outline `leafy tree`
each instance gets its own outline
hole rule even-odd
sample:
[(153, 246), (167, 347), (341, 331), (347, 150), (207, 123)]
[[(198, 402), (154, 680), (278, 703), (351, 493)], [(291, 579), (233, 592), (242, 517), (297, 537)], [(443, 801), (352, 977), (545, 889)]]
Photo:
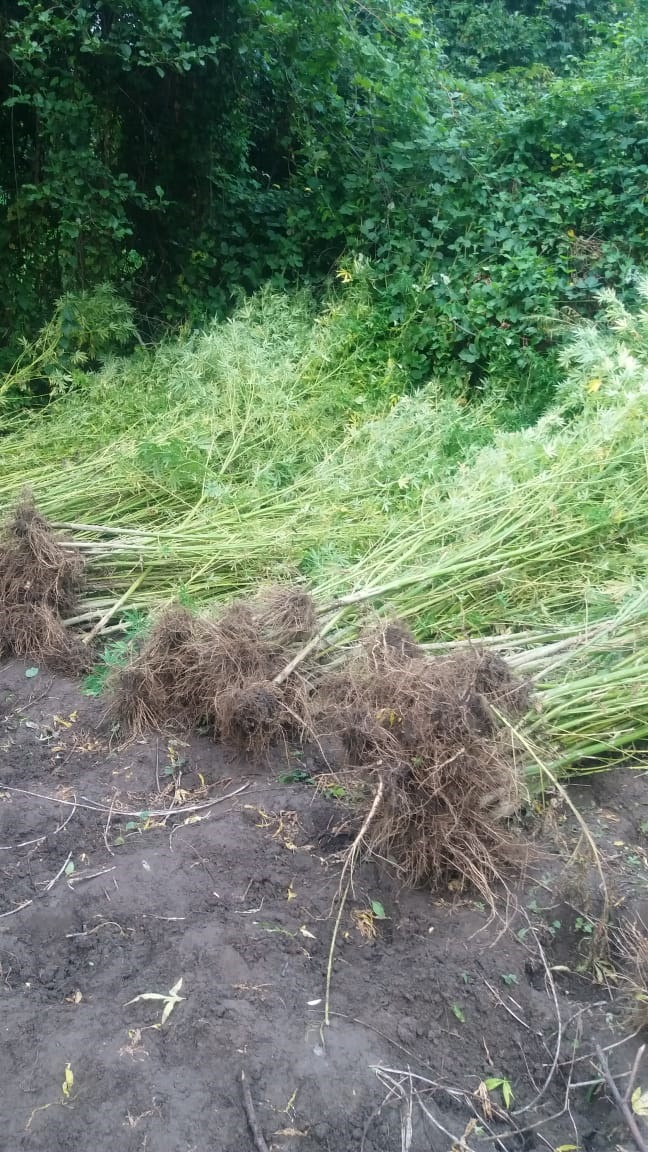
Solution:
[(41, 330), (57, 297), (82, 300), (81, 313), (102, 317), (91, 290), (107, 282), (133, 302), (144, 334), (169, 321), (199, 322), (206, 314), (226, 311), (234, 297), (270, 280), (279, 286), (296, 282), (361, 281), (363, 306), (349, 311), (349, 338), (364, 342), (370, 329), (377, 357), (390, 357), (415, 386), (437, 373), (480, 388), (491, 378), (530, 411), (544, 403), (554, 378), (548, 343), (551, 328), (566, 310), (583, 310), (596, 288), (610, 284), (631, 293), (635, 265), (645, 258), (648, 149), (645, 127), (647, 13), (636, 0), (420, 0), (327, 0), (118, 0), (0, 1), (0, 249), (4, 278), (0, 317), (6, 335)]

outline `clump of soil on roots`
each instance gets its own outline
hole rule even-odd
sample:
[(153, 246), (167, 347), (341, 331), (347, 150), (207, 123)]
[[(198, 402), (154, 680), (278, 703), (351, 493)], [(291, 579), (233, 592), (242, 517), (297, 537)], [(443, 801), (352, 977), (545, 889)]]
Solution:
[(507, 822), (520, 806), (522, 790), (514, 759), (491, 705), (512, 717), (528, 707), (528, 691), (499, 658), (469, 649), (441, 659), (429, 660), (407, 648), (400, 633), (397, 643), (390, 642), (391, 629), (386, 629), (383, 640), (372, 635), (345, 671), (326, 678), (322, 686), (323, 708), (320, 724), (338, 732), (346, 749), (350, 769), (382, 791), (381, 800), (363, 837), (370, 852), (393, 863), (406, 884), (439, 883), (459, 876), (489, 900), (492, 886), (506, 868), (521, 860), (521, 844)]
[[(529, 691), (499, 657), (469, 648), (440, 659), (428, 659), (407, 628), (398, 621), (369, 633), (356, 648), (345, 653), (338, 671), (312, 653), (288, 676), (280, 675), (307, 637), (316, 634), (317, 618), (314, 602), (300, 590), (285, 588), (231, 604), (218, 620), (198, 617), (175, 607), (161, 617), (128, 668), (116, 674), (113, 683), (113, 708), (121, 722), (135, 730), (172, 721), (190, 727), (208, 723), (215, 737), (231, 742), (248, 753), (260, 754), (279, 741), (334, 739), (344, 751), (340, 772), (369, 794), (372, 815), (362, 837), (370, 853), (392, 862), (405, 882), (414, 885), (462, 877), (489, 900), (492, 887), (509, 865), (521, 862), (521, 846), (509, 824), (523, 797), (509, 738), (499, 716), (516, 717), (529, 707)], [(378, 789), (381, 803), (373, 806)]]
[(207, 724), (217, 737), (231, 741), (248, 752), (261, 754), (283, 734), (293, 738), (308, 725), (308, 692), (297, 675), (281, 687), (273, 682), (298, 648), (316, 630), (317, 616), (313, 599), (300, 589), (270, 589), (255, 600), (233, 602), (217, 620), (192, 614), (186, 609), (176, 607), (164, 612), (126, 669), (116, 672), (109, 680), (112, 714), (130, 730), (139, 732), (150, 726), (161, 728), (169, 723), (189, 729)]
[(25, 495), (6, 524), (0, 540), (0, 653), (29, 657), (47, 664), (56, 671), (78, 675), (90, 667), (91, 661), (87, 650), (77, 637), (64, 626), (61, 616), (73, 610), (83, 583), (83, 561), (79, 553), (62, 542), (45, 519), (39, 514), (29, 496)]

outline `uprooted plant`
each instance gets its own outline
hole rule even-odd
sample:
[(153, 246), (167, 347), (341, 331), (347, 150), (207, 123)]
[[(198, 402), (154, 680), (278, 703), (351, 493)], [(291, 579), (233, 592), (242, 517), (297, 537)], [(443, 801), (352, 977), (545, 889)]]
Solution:
[(58, 671), (79, 674), (90, 667), (89, 655), (77, 636), (64, 627), (62, 616), (73, 609), (83, 585), (84, 563), (79, 553), (61, 541), (48, 523), (37, 511), (29, 495), (25, 493), (5, 526), (0, 545), (0, 655), (29, 656), (43, 661)]
[(373, 855), (390, 860), (406, 883), (438, 882), (443, 876), (458, 875), (489, 898), (491, 885), (503, 867), (520, 856), (520, 847), (505, 823), (519, 808), (523, 790), (514, 759), (490, 705), (495, 704), (512, 716), (527, 710), (528, 691), (499, 658), (470, 648), (440, 659), (428, 660), (405, 629), (391, 625), (361, 645), (345, 670), (323, 676), (320, 728), (336, 728), (346, 750), (349, 768), (375, 784), (379, 780), (385, 794), (365, 834), (365, 845)]
[(302, 667), (280, 685), (276, 681), (291, 656), (316, 629), (317, 617), (314, 600), (300, 588), (280, 587), (266, 590), (254, 599), (234, 602), (217, 618), (195, 615), (182, 606), (171, 607), (160, 617), (129, 665), (108, 678), (112, 715), (129, 730), (139, 732), (150, 726), (159, 728), (169, 724), (190, 729), (206, 725), (215, 736), (231, 741), (247, 752), (259, 755), (282, 736), (298, 739), (309, 727), (309, 689)]

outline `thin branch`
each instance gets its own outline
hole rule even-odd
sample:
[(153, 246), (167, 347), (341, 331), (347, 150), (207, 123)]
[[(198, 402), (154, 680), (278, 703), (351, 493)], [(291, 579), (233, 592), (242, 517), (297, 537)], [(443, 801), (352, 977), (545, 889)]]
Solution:
[[(340, 892), (347, 871), (353, 868), (356, 856), (362, 841), (372, 822), (380, 804), (384, 791), (384, 783), (381, 777), (370, 809), (358, 833), (348, 851), (340, 878), (339, 890)], [(342, 915), (352, 880), (352, 875), (350, 875), (341, 898), (332, 936), (327, 965), (324, 1022), (327, 1028), (330, 1024), (330, 989), (334, 951)]]
[(626, 1091), (624, 1098), (626, 1102), (630, 1101), (632, 1093), (638, 1073), (641, 1062), (647, 1046), (644, 1044), (640, 1046), (637, 1052), (630, 1072), (630, 1076)]
[(596, 1045), (596, 1052), (601, 1074), (608, 1088), (617, 1109), (626, 1124), (634, 1142), (639, 1152), (648, 1152), (648, 1145), (644, 1139), (628, 1101), (622, 1097), (617, 1085), (610, 1071), (607, 1058), (599, 1045)]
[[(82, 801), (70, 801), (50, 795), (36, 792), (0, 782), (0, 788), (68, 807), (79, 807), (100, 813), (109, 813), (111, 810), (109, 806), (94, 802)], [(226, 795), (199, 804), (187, 805), (176, 808), (148, 811), (148, 815), (153, 818), (158, 818), (194, 812), (210, 808), (241, 793), (249, 787), (249, 781)], [(123, 809), (115, 809), (114, 814), (120, 816), (137, 817), (141, 816), (141, 809), (137, 810)]]
[(554, 1077), (559, 1061), (562, 1043), (563, 1029), (559, 1002), (554, 979), (543, 949), (538, 938), (537, 931), (532, 926), (532, 932), (544, 967), (546, 980), (549, 986), (555, 1009), (557, 1024), (557, 1037), (555, 1050), (551, 1065), (545, 1081), (540, 1090), (532, 1101), (524, 1107), (516, 1110), (510, 1114), (517, 1116), (521, 1115), (534, 1108), (546, 1093)]
[(7, 917), (16, 913), (25, 908), (33, 903), (33, 900), (30, 899), (23, 902), (14, 908), (0, 914), (0, 918)]
[(72, 852), (70, 851), (62, 866), (54, 877), (46, 884), (44, 891), (49, 892), (53, 887), (56, 882), (63, 874), (72, 856)]
[(312, 651), (318, 647), (320, 642), (335, 626), (345, 613), (346, 608), (343, 608), (333, 615), (318, 632), (293, 658), (274, 678), (272, 682), (275, 686), (280, 686), (307, 657)]

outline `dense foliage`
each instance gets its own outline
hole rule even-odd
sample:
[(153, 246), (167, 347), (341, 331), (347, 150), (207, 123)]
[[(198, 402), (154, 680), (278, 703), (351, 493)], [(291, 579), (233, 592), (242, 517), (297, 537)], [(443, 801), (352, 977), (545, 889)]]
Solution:
[[(137, 328), (145, 340), (167, 323), (225, 314), (236, 297), (270, 280), (277, 286), (308, 280), (319, 289), (337, 275), (338, 290), (359, 280), (371, 306), (348, 310), (348, 340), (372, 344), (379, 386), (383, 387), (385, 362), (396, 366), (399, 391), (423, 384), (434, 374), (477, 385), (488, 379), (515, 400), (522, 420), (544, 406), (557, 377), (548, 339), (557, 320), (588, 307), (596, 288), (614, 286), (631, 299), (635, 267), (646, 255), (648, 148), (645, 107), (647, 15), (642, 0), (519, 0), (426, 0), (419, 3), (289, 0), (86, 0), (82, 4), (0, 0), (0, 249), (3, 273), (0, 319), (10, 367), (20, 334), (32, 338), (43, 325), (50, 334), (22, 356), (18, 379), (3, 394), (41, 395), (106, 349), (96, 330), (137, 338), (114, 293), (97, 287), (108, 283), (135, 308)], [(58, 328), (48, 320), (61, 293)]]

